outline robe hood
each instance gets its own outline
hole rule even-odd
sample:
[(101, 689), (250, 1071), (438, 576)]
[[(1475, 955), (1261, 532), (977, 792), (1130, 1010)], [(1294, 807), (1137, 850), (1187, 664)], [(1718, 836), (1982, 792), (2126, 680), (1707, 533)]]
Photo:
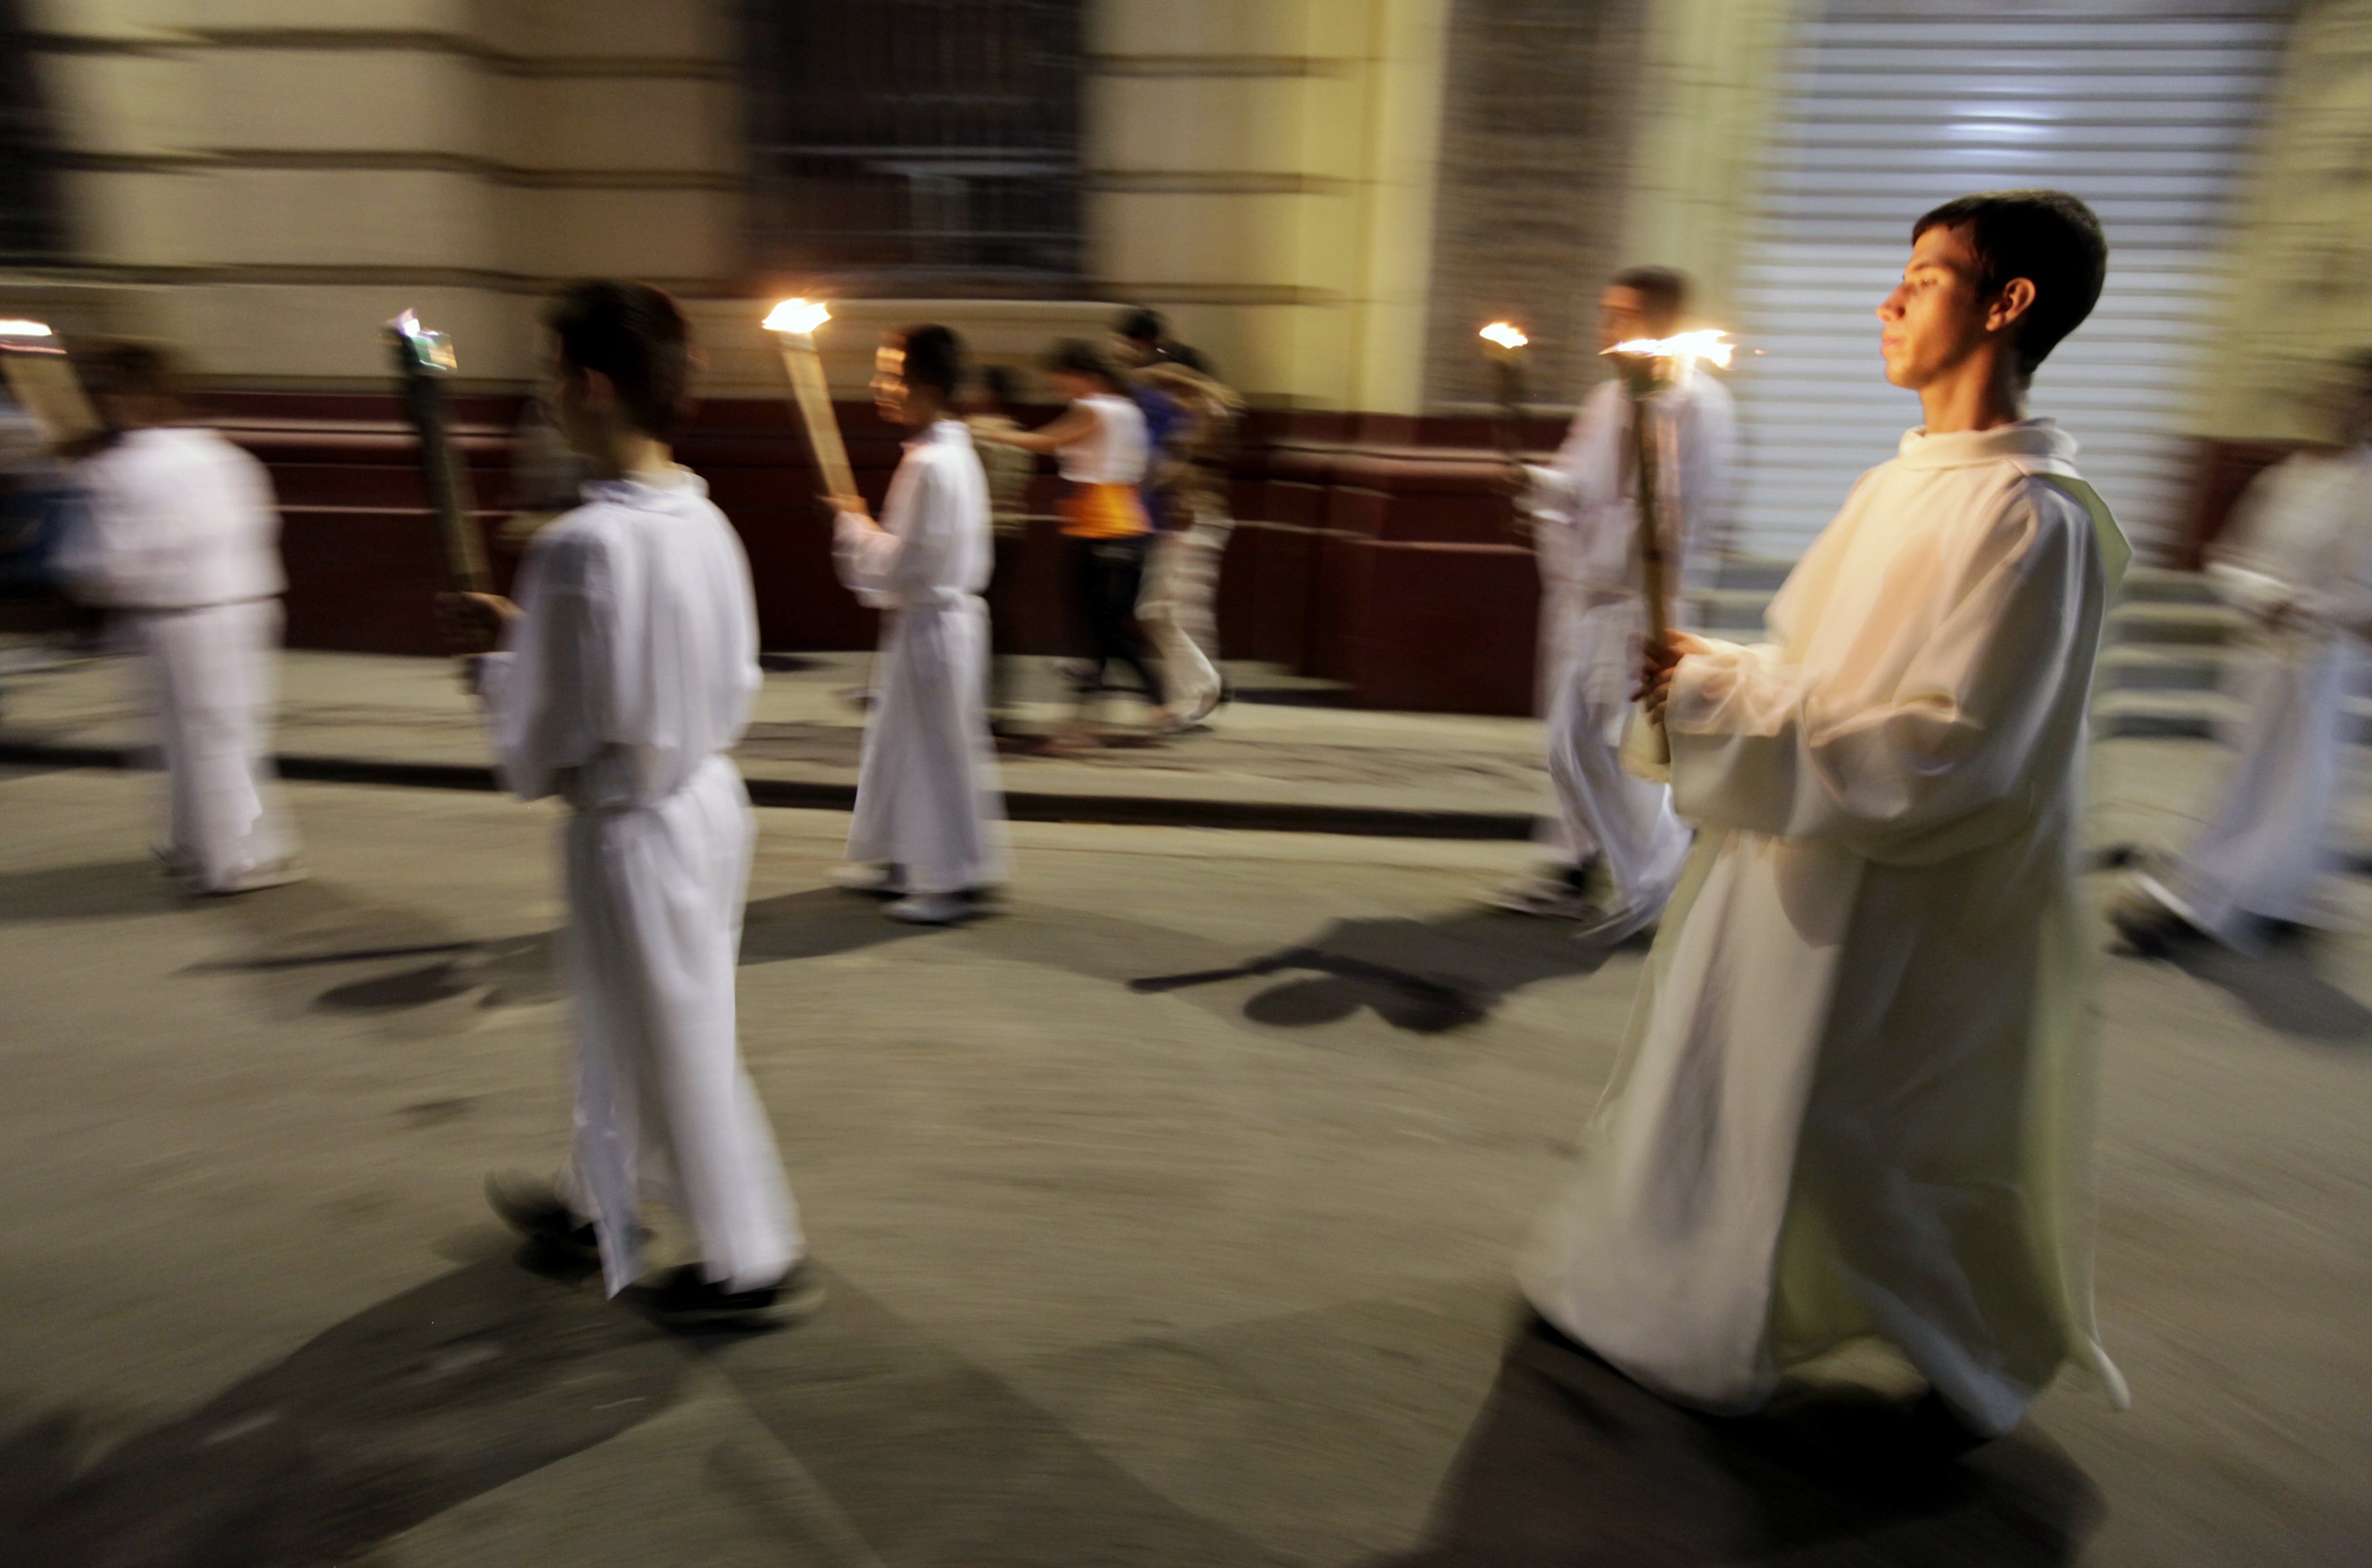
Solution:
[(1931, 435), (1922, 426), (1906, 432), (1901, 440), (1897, 459), (1903, 467), (1915, 470), (1940, 470), (2021, 458), (2052, 459), (2072, 463), (2079, 444), (2051, 419), (2030, 419), (1986, 430)]

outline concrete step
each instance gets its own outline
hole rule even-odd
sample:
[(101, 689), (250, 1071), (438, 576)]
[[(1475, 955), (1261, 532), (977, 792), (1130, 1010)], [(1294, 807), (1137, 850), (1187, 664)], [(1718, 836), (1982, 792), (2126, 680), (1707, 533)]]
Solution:
[(1690, 595), (1698, 624), (1710, 631), (1724, 633), (1760, 633), (1763, 627), (1765, 611), (1773, 595), (1765, 589), (1715, 588)]
[(2215, 602), (2214, 592), (2205, 576), (2200, 573), (2172, 568), (2137, 565), (2127, 569), (2121, 590), (2121, 603), (2162, 603), (2211, 604)]
[(2207, 645), (2169, 646), (2140, 643), (2129, 643), (2104, 647), (2099, 659), (2099, 681), (2102, 690), (2212, 692), (2219, 688), (2225, 665), (2221, 648)]
[[(2097, 697), (2091, 713), (2095, 738), (2213, 738), (2225, 720), (2234, 716), (2236, 705), (2220, 692), (2129, 690), (2104, 691)], [(2358, 695), (2347, 699), (2352, 741), (2357, 744), (2372, 743), (2372, 697)]]
[(2219, 646), (2232, 640), (2240, 621), (2238, 613), (2216, 602), (2174, 602), (2146, 600), (2121, 602), (2110, 610), (2105, 641), (2112, 645), (2171, 645), (2195, 648)]

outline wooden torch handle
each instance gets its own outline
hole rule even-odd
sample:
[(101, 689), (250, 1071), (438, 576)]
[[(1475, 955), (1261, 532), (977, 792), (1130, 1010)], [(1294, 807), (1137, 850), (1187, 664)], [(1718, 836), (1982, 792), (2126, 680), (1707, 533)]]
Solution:
[(828, 496), (850, 496), (857, 494), (820, 357), (813, 343), (787, 333), (782, 335), (781, 350), (785, 370), (791, 381), (819, 473)]

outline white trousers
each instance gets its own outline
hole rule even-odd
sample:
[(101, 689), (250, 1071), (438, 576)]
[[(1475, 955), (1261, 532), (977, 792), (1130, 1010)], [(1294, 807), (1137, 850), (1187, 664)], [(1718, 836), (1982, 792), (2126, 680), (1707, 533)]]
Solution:
[(889, 611), (875, 670), (873, 712), (866, 731), (846, 857), (854, 863), (900, 865), (907, 889), (923, 893), (948, 893), (998, 885), (1006, 877), (1003, 810), (984, 705), (989, 633), (985, 607), (977, 597), (965, 595), (959, 604)]
[(1217, 701), (1223, 685), (1215, 663), (1217, 646), (1215, 604), (1220, 568), (1233, 523), (1226, 517), (1202, 517), (1187, 528), (1160, 534), (1155, 539), (1136, 612), (1161, 661), (1168, 703), (1191, 714)]
[(2219, 807), (2171, 880), (2181, 914), (2227, 944), (2246, 940), (2250, 919), (2307, 923), (2316, 914), (2316, 891), (2330, 854), (2330, 825), (2343, 777), (2348, 743), (2346, 702), (2360, 658), (2353, 641), (2334, 638), (2317, 644), (2274, 648), (2249, 647), (2236, 656), (2227, 686), (2241, 714), (2232, 735), (2236, 752)]
[(1622, 911), (1659, 911), (1669, 898), (1685, 863), (1692, 836), (1672, 811), (1669, 786), (1640, 779), (1622, 767), (1620, 751), (1644, 629), (1644, 609), (1634, 598), (1554, 587), (1543, 598), (1543, 703), (1549, 772), (1558, 808), (1536, 837), (1571, 865), (1600, 857)]
[(649, 807), (574, 813), (563, 830), (569, 918), (562, 962), (574, 1012), (577, 1079), (573, 1175), (576, 1199), (594, 1217), (609, 1290), (613, 1295), (645, 1272), (636, 1214), (645, 1199), (672, 1206), (689, 1222), (707, 1277), (738, 1290), (777, 1282), (803, 1253), (798, 1220), (768, 1121), (738, 1055), (735, 972), (754, 829), (745, 786), (731, 761), (715, 756), (678, 793)]
[(233, 888), (247, 874), (294, 855), (295, 839), (280, 804), (267, 747), (283, 613), (277, 598), (180, 610), (134, 611), (130, 619), (152, 683), (168, 778), (168, 846), (209, 891)]

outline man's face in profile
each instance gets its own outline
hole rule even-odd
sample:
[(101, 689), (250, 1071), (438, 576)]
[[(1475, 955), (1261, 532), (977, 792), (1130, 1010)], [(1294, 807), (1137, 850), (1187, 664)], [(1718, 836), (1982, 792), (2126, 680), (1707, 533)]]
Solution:
[(1651, 319), (1646, 298), (1636, 288), (1617, 285), (1607, 287), (1600, 296), (1598, 324), (1599, 345), (1603, 352), (1624, 341), (1664, 336), (1670, 321)]
[(1937, 225), (1918, 236), (1901, 282), (1876, 310), (1882, 324), (1880, 347), (1889, 382), (1916, 392), (1959, 364), (1987, 340), (1988, 299), (1980, 293), (1981, 264), (1964, 227)]

